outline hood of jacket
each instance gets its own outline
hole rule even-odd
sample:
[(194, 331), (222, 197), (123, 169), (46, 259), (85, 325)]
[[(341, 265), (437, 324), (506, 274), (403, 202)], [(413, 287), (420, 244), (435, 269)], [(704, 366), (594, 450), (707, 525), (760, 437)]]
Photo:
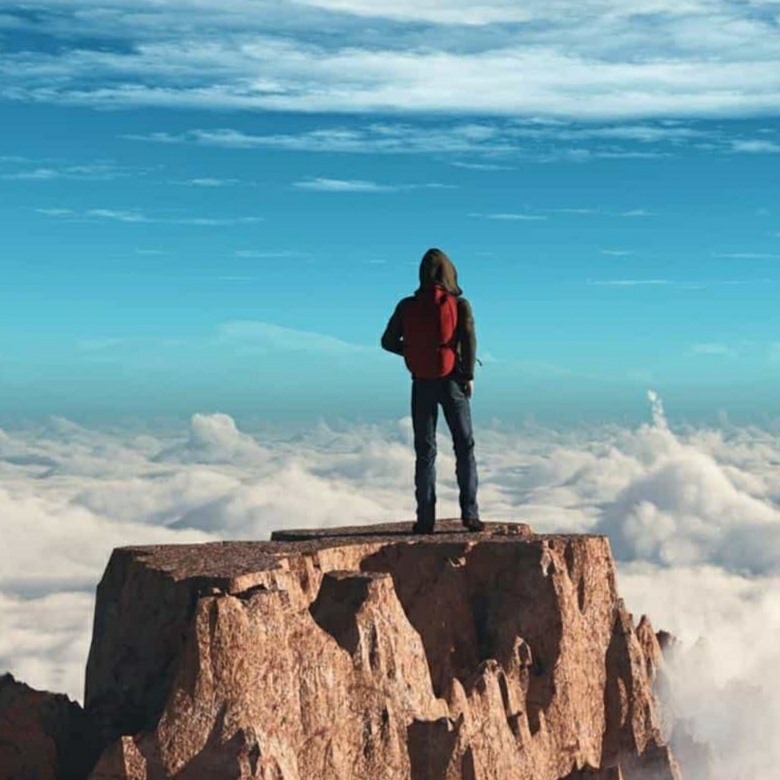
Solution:
[(453, 295), (460, 296), (462, 291), (458, 284), (457, 271), (453, 263), (445, 253), (437, 248), (431, 248), (426, 252), (421, 261), (419, 271), (420, 289), (434, 285), (439, 285)]

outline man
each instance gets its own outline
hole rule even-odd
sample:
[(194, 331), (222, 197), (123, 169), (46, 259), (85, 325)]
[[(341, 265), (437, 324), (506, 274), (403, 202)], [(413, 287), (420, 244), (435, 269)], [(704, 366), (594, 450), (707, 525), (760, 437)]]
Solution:
[(423, 256), (419, 271), (420, 286), (414, 295), (399, 301), (380, 341), (383, 349), (403, 356), (412, 376), (412, 416), (416, 457), (415, 472), (415, 491), (418, 517), (412, 531), (419, 534), (432, 533), (434, 528), (436, 496), (435, 487), (436, 431), (438, 408), (441, 404), (453, 440), (462, 524), (470, 531), (482, 531), (477, 501), (477, 474), (470, 408), (476, 356), (476, 339), (472, 311), (458, 284), (456, 268), (444, 252), (432, 247)]

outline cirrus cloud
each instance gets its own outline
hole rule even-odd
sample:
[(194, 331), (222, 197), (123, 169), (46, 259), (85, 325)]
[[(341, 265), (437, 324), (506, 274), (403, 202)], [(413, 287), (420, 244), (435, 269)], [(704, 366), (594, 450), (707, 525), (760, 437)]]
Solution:
[[(34, 14), (14, 14), (19, 27), (58, 42), (58, 47), (11, 47), (0, 56), (1, 94), (8, 99), (108, 107), (169, 106), (315, 112), (437, 112), (534, 117), (615, 118), (745, 116), (767, 115), (780, 110), (780, 75), (773, 65), (780, 55), (775, 19), (758, 4), (735, 4), (720, 0), (690, 0), (682, 5), (661, 0), (628, 6), (616, 0), (536, 2), (520, 7), (510, 2), (466, 3), (369, 3), (362, 0), (321, 0), (287, 5), (243, 0), (156, 3), (121, 0), (34, 0), (24, 6)], [(648, 143), (654, 133), (629, 129), (614, 131), (607, 138)], [(357, 22), (367, 15), (376, 20), (369, 30)]]

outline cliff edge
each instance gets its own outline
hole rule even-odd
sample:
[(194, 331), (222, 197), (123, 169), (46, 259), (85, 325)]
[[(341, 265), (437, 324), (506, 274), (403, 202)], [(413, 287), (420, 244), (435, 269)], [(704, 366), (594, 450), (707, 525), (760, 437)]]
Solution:
[(636, 626), (617, 594), (614, 563), (605, 536), (535, 535), (523, 524), (488, 524), (485, 533), (468, 534), (456, 523), (443, 521), (432, 536), (411, 536), (409, 524), (277, 533), (269, 541), (115, 549), (99, 586), (85, 692), (85, 709), (106, 747), (89, 777), (93, 780), (232, 779), (323, 780), (677, 780), (682, 776), (665, 742), (666, 729), (653, 689), (653, 679), (663, 661), (656, 636), (645, 618)]

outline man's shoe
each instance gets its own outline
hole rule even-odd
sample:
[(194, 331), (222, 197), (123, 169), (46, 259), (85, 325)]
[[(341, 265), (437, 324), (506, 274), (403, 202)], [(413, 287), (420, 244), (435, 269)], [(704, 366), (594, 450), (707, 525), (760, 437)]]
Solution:
[(431, 534), (434, 532), (434, 528), (433, 524), (421, 523), (419, 521), (414, 523), (412, 530), (412, 534)]
[(478, 518), (465, 518), (461, 520), (463, 525), (468, 531), (477, 532), (485, 530), (485, 524)]

